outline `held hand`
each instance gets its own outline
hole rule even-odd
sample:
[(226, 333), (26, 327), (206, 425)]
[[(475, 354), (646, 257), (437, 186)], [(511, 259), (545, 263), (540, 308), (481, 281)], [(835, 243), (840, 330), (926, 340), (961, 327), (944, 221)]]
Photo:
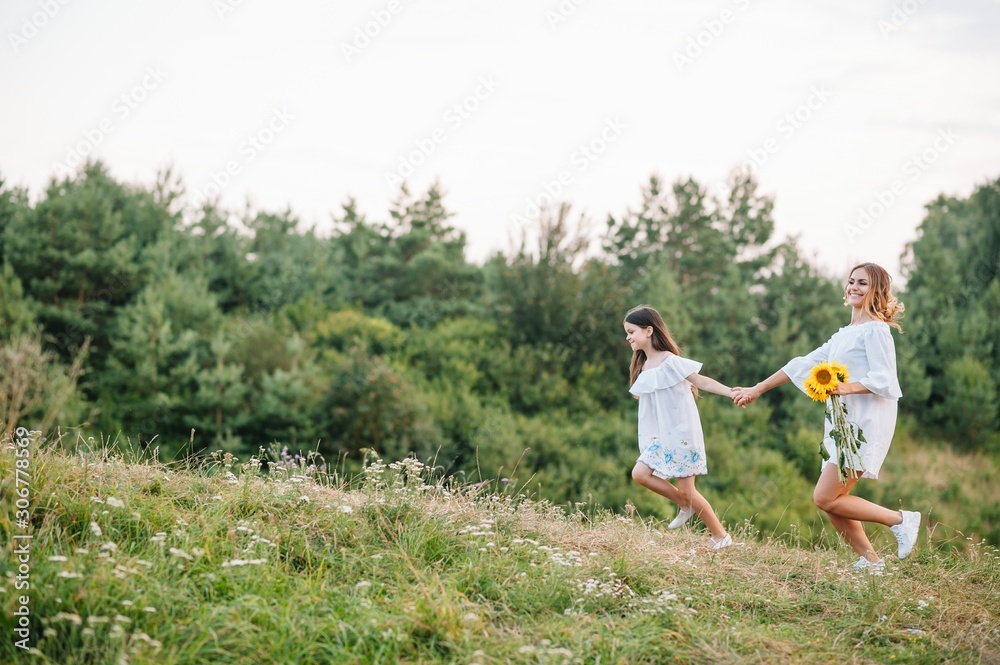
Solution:
[(734, 387), (732, 390), (732, 397), (734, 405), (744, 408), (758, 397), (751, 388), (741, 387)]
[(758, 399), (761, 393), (756, 387), (744, 387), (739, 389), (740, 392), (735, 403), (742, 408), (746, 408), (745, 407)]

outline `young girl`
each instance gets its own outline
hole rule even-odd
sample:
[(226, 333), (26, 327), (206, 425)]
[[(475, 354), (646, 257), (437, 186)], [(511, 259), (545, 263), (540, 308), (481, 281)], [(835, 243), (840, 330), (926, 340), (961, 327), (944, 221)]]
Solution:
[[(901, 329), (897, 320), (905, 308), (890, 292), (890, 277), (885, 269), (873, 263), (863, 263), (853, 268), (845, 286), (844, 304), (852, 308), (850, 324), (840, 328), (824, 345), (805, 356), (793, 359), (769, 378), (750, 388), (734, 388), (734, 402), (740, 406), (748, 405), (766, 391), (790, 381), (805, 392), (805, 381), (812, 367), (823, 361), (837, 361), (847, 366), (849, 383), (840, 384), (833, 394), (843, 395), (849, 421), (858, 424), (866, 438), (859, 450), (863, 468), (854, 469), (860, 477), (876, 479), (889, 448), (894, 431), (901, 390), (897, 379), (895, 352), (890, 326)], [(882, 563), (865, 533), (863, 522), (874, 522), (890, 527), (898, 542), (898, 559), (906, 558), (916, 543), (921, 517), (919, 512), (891, 510), (850, 494), (858, 479), (849, 477), (844, 485), (839, 480), (830, 423), (827, 419), (824, 435), (824, 444), (831, 457), (823, 463), (819, 480), (814, 491), (814, 504), (825, 512), (836, 529), (860, 557), (854, 568), (880, 570)]]
[[(712, 534), (711, 547), (720, 550), (733, 544), (731, 537), (723, 527), (709, 503), (695, 488), (695, 475), (707, 474), (704, 437), (694, 397), (693, 388), (731, 397), (731, 390), (713, 379), (700, 375), (701, 363), (681, 357), (679, 348), (658, 312), (650, 306), (639, 306), (629, 311), (624, 318), (624, 328), (633, 353), (630, 369), (631, 393), (639, 399), (638, 431), (640, 455), (632, 472), (633, 479), (641, 485), (677, 503), (680, 511), (667, 528), (679, 528), (697, 513)], [(668, 481), (677, 478), (676, 486)]]

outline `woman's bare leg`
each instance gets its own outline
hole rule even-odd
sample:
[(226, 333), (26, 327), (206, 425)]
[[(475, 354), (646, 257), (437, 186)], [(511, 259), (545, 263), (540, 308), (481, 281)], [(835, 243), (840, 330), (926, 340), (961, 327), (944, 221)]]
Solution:
[(839, 533), (850, 546), (854, 549), (856, 553), (870, 561), (878, 561), (879, 559), (864, 530), (862, 522), (837, 516), (827, 512), (826, 514), (830, 521)]
[(870, 561), (875, 561), (879, 559), (864, 530), (863, 521), (879, 523), (888, 526), (894, 526), (902, 521), (901, 514), (850, 494), (858, 479), (848, 477), (846, 484), (840, 482), (836, 467), (832, 465), (825, 465), (814, 491), (814, 503), (825, 512), (836, 529), (856, 553)]
[(829, 464), (825, 466), (814, 490), (814, 504), (829, 515), (858, 521), (879, 523), (889, 527), (902, 523), (901, 513), (878, 505), (864, 499), (849, 494), (857, 482), (857, 479), (848, 478), (846, 484), (841, 484), (835, 465)]

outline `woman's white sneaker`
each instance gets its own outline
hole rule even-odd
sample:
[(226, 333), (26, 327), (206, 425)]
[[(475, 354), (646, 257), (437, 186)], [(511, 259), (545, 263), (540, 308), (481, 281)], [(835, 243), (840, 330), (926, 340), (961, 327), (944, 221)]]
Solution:
[(898, 559), (904, 559), (910, 553), (916, 543), (919, 533), (919, 528), (921, 520), (921, 513), (913, 511), (905, 511), (901, 510), (902, 522), (898, 525), (890, 527), (898, 542)]
[(677, 515), (672, 522), (668, 525), (668, 529), (675, 529), (683, 526), (693, 515), (694, 513), (692, 505), (687, 507), (680, 509)]
[(884, 560), (875, 561), (875, 562), (868, 561), (865, 557), (861, 556), (857, 562), (852, 565), (852, 570), (858, 572), (866, 572), (873, 575), (880, 576), (884, 574), (885, 568)]

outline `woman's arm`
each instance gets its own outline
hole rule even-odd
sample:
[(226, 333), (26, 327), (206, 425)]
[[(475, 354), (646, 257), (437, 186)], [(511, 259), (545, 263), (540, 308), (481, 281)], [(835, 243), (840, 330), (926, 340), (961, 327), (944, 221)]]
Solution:
[(832, 394), (842, 395), (859, 394), (871, 394), (871, 390), (859, 381), (856, 382), (840, 383), (835, 390), (829, 392)]
[(763, 393), (791, 381), (783, 369), (779, 370), (763, 381), (752, 387), (746, 388), (733, 388), (736, 393), (734, 397), (734, 402), (739, 406), (743, 407), (751, 403), (760, 397)]
[(701, 375), (697, 373), (693, 373), (687, 377), (687, 380), (700, 390), (702, 390), (727, 397), (731, 397), (732, 389), (709, 377)]

